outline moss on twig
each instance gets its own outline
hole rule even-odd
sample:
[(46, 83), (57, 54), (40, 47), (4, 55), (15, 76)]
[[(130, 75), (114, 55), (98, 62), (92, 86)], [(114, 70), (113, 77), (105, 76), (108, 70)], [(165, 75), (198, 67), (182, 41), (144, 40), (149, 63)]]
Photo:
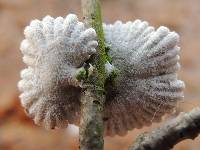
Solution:
[(98, 39), (98, 43), (97, 54), (92, 57), (87, 64), (92, 64), (88, 68), (88, 77), (85, 81), (83, 87), (85, 87), (85, 91), (82, 93), (83, 95), (81, 99), (81, 113), (80, 144), (80, 150), (102, 150), (104, 146), (104, 142), (103, 138), (104, 132), (104, 127), (103, 118), (105, 98), (105, 91), (104, 86), (107, 76), (105, 68), (105, 64), (108, 60), (108, 56), (106, 52), (106, 49), (104, 36), (102, 22), (100, 5), (99, 0), (82, 0), (82, 5), (84, 20), (86, 25), (95, 29)]

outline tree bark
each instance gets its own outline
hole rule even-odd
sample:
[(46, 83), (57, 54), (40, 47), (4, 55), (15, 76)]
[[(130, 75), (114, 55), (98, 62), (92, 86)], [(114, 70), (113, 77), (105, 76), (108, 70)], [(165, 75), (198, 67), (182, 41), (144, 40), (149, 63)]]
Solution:
[(82, 0), (82, 7), (84, 19), (86, 26), (94, 28), (97, 34), (98, 42), (97, 54), (94, 56), (92, 58), (89, 62), (94, 68), (92, 75), (88, 77), (83, 86), (84, 91), (82, 92), (81, 105), (81, 109), (80, 132), (80, 136), (79, 140), (80, 144), (80, 149), (83, 150), (103, 150), (104, 144), (103, 136), (104, 132), (103, 114), (104, 110), (105, 97), (104, 84), (106, 79), (105, 66), (106, 58), (104, 37), (102, 24), (100, 7), (99, 0)]
[(135, 143), (133, 143), (133, 145), (129, 147), (129, 150), (168, 150), (170, 149), (179, 142), (186, 139), (193, 139), (199, 135), (200, 131), (200, 108), (198, 107), (197, 107), (190, 112), (181, 114), (177, 117), (171, 120), (170, 120), (164, 124), (159, 128), (152, 131), (153, 132), (142, 134), (144, 135), (139, 136)]
[(81, 100), (82, 106), (81, 119), (80, 138), (80, 149), (83, 150), (102, 150), (103, 148), (104, 143), (103, 136), (103, 119), (102, 121), (103, 115), (103, 103), (101, 102), (104, 97), (96, 94), (95, 93), (92, 89), (87, 88), (83, 93), (82, 99)]

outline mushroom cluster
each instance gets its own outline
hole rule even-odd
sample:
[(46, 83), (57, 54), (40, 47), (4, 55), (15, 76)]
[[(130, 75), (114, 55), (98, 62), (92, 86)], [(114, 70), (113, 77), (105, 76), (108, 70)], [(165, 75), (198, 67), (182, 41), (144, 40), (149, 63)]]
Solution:
[[(156, 30), (145, 21), (135, 20), (137, 21), (124, 23), (118, 21), (111, 25), (103, 25), (106, 43), (109, 47), (108, 55), (111, 57), (112, 61), (105, 64), (108, 77), (114, 69), (118, 69), (118, 75), (111, 81), (107, 79), (106, 88), (105, 117), (107, 118), (105, 122), (105, 134), (111, 136), (116, 134), (123, 135), (129, 130), (151, 124), (154, 121), (159, 121), (164, 114), (174, 111), (177, 101), (183, 98), (184, 83), (177, 79), (177, 72), (180, 68), (179, 59), (179, 53), (180, 49), (177, 45), (179, 41), (179, 37), (177, 33), (169, 31), (167, 27), (160, 27)], [(77, 75), (87, 62), (91, 55), (96, 54), (96, 48), (98, 44), (95, 30), (91, 28), (86, 28), (84, 24), (78, 20), (77, 16), (73, 14), (69, 14), (66, 18), (58, 17), (55, 19), (49, 16), (45, 17), (42, 21), (34, 20), (24, 30), (25, 38), (21, 44), (21, 50), (23, 54), (23, 61), (27, 64), (27, 68), (21, 71), (21, 80), (18, 84), (19, 89), (22, 93), (20, 96), (22, 105), (25, 109), (28, 115), (31, 116), (36, 124), (44, 126), (48, 129), (61, 128), (67, 127), (68, 123), (78, 125), (80, 120), (80, 102), (82, 86), (80, 80), (77, 80)]]

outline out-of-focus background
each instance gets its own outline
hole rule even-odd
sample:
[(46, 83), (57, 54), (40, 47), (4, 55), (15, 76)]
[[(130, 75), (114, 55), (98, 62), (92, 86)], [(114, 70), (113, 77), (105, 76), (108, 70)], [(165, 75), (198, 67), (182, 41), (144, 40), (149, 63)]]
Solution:
[[(0, 150), (41, 150), (45, 149), (52, 150), (78, 150), (78, 137), (75, 135), (74, 130), (63, 130), (47, 131), (42, 128), (35, 126), (31, 120), (25, 116), (24, 112), (20, 105), (17, 92), (16, 84), (19, 79), (19, 71), (26, 66), (22, 63), (21, 54), (19, 48), (20, 42), (23, 38), (23, 30), (25, 26), (29, 24), (30, 20), (36, 18), (41, 19), (48, 14), (54, 16), (64, 16), (70, 13), (76, 13), (81, 19), (81, 5), (80, 0), (0, 0)], [(181, 40), (180, 44), (182, 48), (181, 55), (182, 70), (179, 73), (179, 78), (186, 82), (185, 99), (186, 100), (178, 104), (178, 111), (188, 111), (197, 106), (200, 106), (200, 0), (101, 0), (102, 5), (103, 19), (106, 23), (111, 23), (117, 20), (121, 20), (125, 21), (138, 19), (146, 20), (152, 25), (157, 27), (161, 25), (167, 26), (172, 30), (177, 31), (181, 36)], [(105, 150), (123, 150), (127, 149), (128, 145), (133, 142), (138, 135), (144, 131), (148, 131), (158, 126), (160, 124), (153, 124), (153, 125), (139, 130), (135, 129), (122, 138), (118, 136), (105, 138)], [(200, 150), (200, 136), (193, 141), (189, 140), (180, 143), (173, 148), (175, 150)]]

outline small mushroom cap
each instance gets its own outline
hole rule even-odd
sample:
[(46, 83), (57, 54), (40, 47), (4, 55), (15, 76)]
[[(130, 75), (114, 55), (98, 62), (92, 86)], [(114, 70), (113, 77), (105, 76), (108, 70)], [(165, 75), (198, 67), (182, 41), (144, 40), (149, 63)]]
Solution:
[(73, 14), (69, 14), (66, 18), (59, 17), (53, 18), (47, 15), (42, 21), (36, 20), (31, 21), (30, 25), (25, 28), (24, 32), (25, 38), (22, 42), (20, 48), (23, 54), (23, 61), (27, 64), (27, 68), (21, 71), (21, 76), (22, 80), (18, 82), (18, 89), (22, 92), (20, 96), (22, 105), (27, 111), (28, 115), (32, 117), (36, 124), (44, 126), (48, 129), (52, 129), (56, 127), (62, 128), (67, 126), (68, 123), (77, 123), (80, 111), (80, 83), (76, 78), (76, 72), (81, 68), (85, 61), (89, 59), (91, 55), (96, 52), (97, 43), (95, 30), (91, 28), (87, 29), (82, 22), (79, 22), (77, 16)]
[(104, 28), (106, 44), (110, 46), (109, 54), (112, 59), (112, 63), (120, 72), (115, 80), (114, 84), (107, 84), (107, 91), (105, 111), (105, 116), (108, 118), (105, 124), (105, 134), (111, 136), (116, 134), (123, 135), (129, 130), (149, 125), (153, 122), (159, 121), (165, 113), (173, 112), (177, 102), (183, 98), (183, 90), (185, 86), (183, 82), (177, 79), (177, 72), (180, 68), (179, 59), (180, 59), (179, 54), (180, 49), (178, 46), (179, 36), (176, 32), (171, 32), (168, 28), (161, 26), (156, 30), (145, 21), (135, 20), (137, 21), (124, 23), (118, 21), (113, 24), (109, 25), (104, 24)]

